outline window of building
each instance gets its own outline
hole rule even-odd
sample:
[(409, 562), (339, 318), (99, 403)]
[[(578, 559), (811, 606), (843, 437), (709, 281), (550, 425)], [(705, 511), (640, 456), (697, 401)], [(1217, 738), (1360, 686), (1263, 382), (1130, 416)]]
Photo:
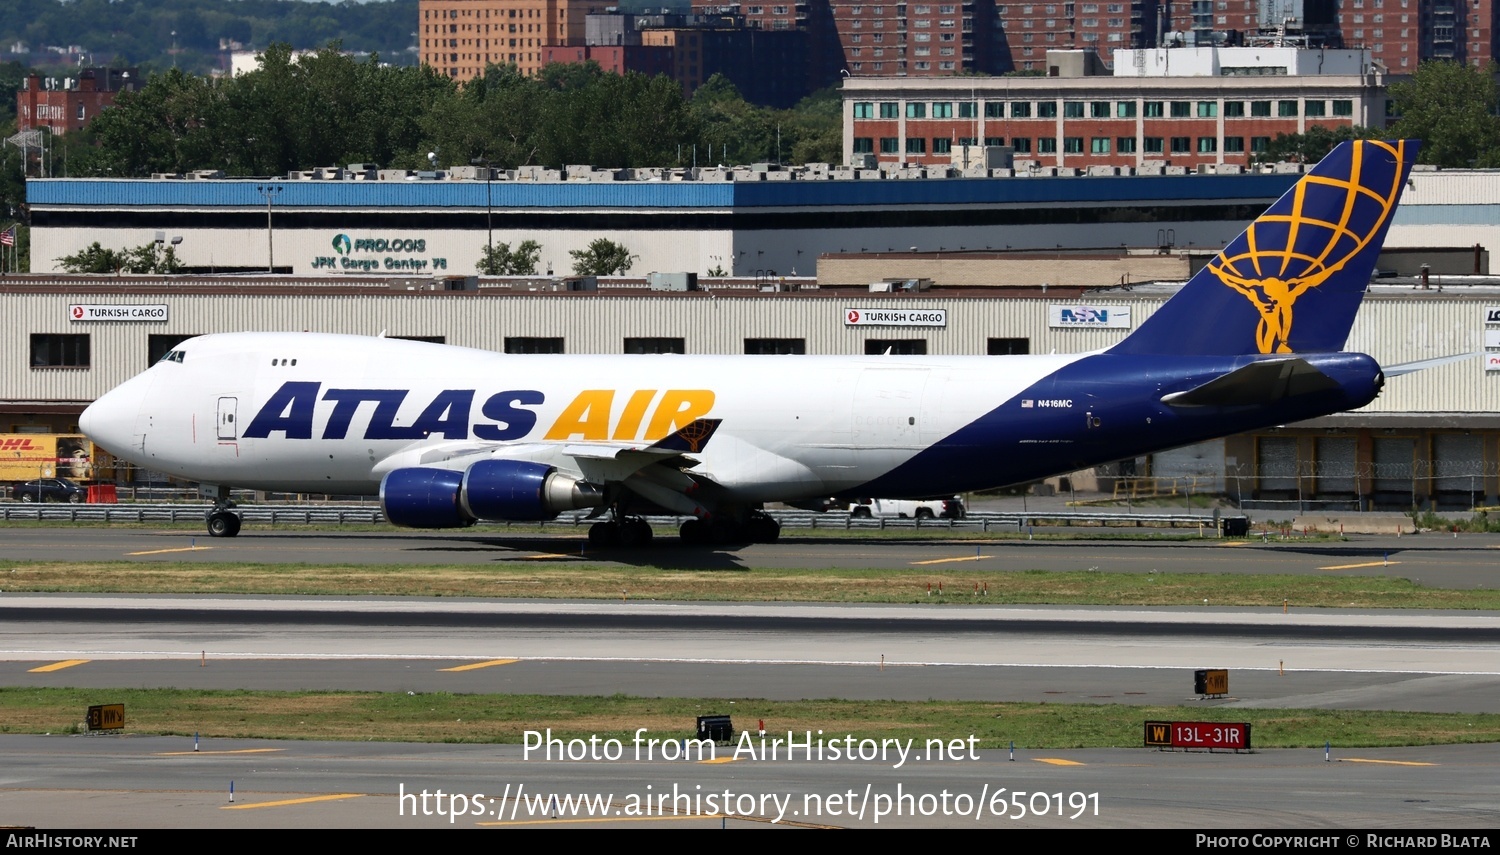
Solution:
[(1191, 152), (1192, 140), (1190, 137), (1171, 137), (1171, 150), (1173, 154), (1186, 154)]
[(1055, 138), (1047, 137), (1037, 139), (1037, 153), (1042, 154), (1055, 154), (1057, 151), (1057, 142)]
[(1224, 104), (1224, 116), (1228, 118), (1235, 118), (1244, 117), (1245, 113), (1245, 104), (1241, 101), (1226, 101)]
[(977, 104), (974, 102), (960, 102), (958, 105), (958, 116), (961, 118), (975, 118), (977, 114)]
[(1032, 152), (1031, 138), (1023, 138), (1013, 137), (1010, 142), (1015, 154), (1028, 154)]
[(1058, 113), (1058, 107), (1056, 102), (1037, 102), (1036, 107), (1036, 115), (1040, 118), (1056, 118)]
[(1263, 153), (1267, 151), (1269, 146), (1270, 138), (1267, 136), (1251, 137), (1251, 149), (1252, 153)]
[(1032, 104), (1029, 102), (1011, 102), (1010, 106), (1012, 118), (1029, 118), (1033, 115)]
[(856, 119), (869, 119), (874, 117), (874, 105), (869, 102), (855, 102), (853, 116)]
[(936, 154), (946, 154), (951, 153), (952, 141), (952, 137), (935, 137), (932, 141), (932, 151)]
[(906, 147), (905, 149), (907, 154), (925, 154), (926, 150), (926, 142), (925, 138), (915, 137), (909, 137), (906, 141)]
[(1164, 116), (1164, 106), (1163, 102), (1157, 101), (1147, 101), (1143, 103), (1143, 117), (1148, 118), (1159, 118)]
[(1217, 152), (1217, 137), (1199, 137), (1197, 141), (1197, 151), (1201, 154), (1212, 154)]
[(86, 334), (31, 334), (30, 339), (30, 367), (35, 368), (66, 367), (85, 368), (90, 366), (90, 336)]
[(1064, 118), (1080, 118), (1084, 117), (1085, 105), (1081, 102), (1064, 102)]
[(1111, 142), (1109, 138), (1097, 137), (1091, 138), (1091, 153), (1097, 155), (1106, 155), (1110, 153), (1111, 147)]
[(1271, 102), (1267, 101), (1251, 101), (1250, 105), (1252, 117), (1267, 117), (1271, 116)]
[(932, 111), (931, 114), (934, 119), (953, 118), (953, 106), (952, 102), (934, 102), (931, 106)]
[(685, 354), (685, 342), (684, 338), (659, 337), (626, 337), (624, 341), (624, 354)]
[(1295, 100), (1281, 100), (1277, 102), (1278, 108), (1278, 116), (1283, 117), (1294, 117), (1298, 116), (1298, 102)]
[(1024, 355), (1030, 353), (1028, 338), (988, 338), (987, 343), (987, 355)]
[(1309, 117), (1322, 117), (1327, 115), (1327, 105), (1326, 101), (1320, 100), (1309, 100), (1304, 102), (1304, 114)]
[(1083, 152), (1083, 138), (1079, 137), (1065, 137), (1063, 141), (1064, 153), (1075, 154)]
[(746, 338), (744, 342), (744, 353), (751, 355), (783, 355), (806, 354), (806, 344), (804, 338)]
[(511, 354), (564, 354), (564, 339), (560, 337), (505, 337), (504, 342), (504, 352)]
[(880, 118), (885, 119), (896, 119), (900, 117), (899, 104), (895, 102), (880, 102)]
[(1352, 100), (1333, 100), (1332, 112), (1334, 116), (1345, 117), (1349, 117), (1353, 115)]
[(983, 143), (987, 146), (1005, 146), (1005, 137), (986, 137)]
[(918, 119), (925, 118), (926, 114), (926, 104), (922, 102), (908, 102), (906, 106), (906, 117), (910, 119), (914, 118)]
[(1116, 138), (1116, 150), (1121, 154), (1133, 154), (1137, 151), (1136, 139), (1133, 137), (1120, 137)]
[(1170, 103), (1170, 115), (1174, 118), (1187, 118), (1192, 116), (1192, 103), (1183, 101), (1175, 101)]
[(866, 355), (883, 355), (888, 353), (895, 355), (925, 355), (927, 351), (927, 343), (925, 339), (866, 339), (864, 351)]
[(1197, 103), (1197, 116), (1200, 118), (1213, 118), (1217, 117), (1217, 103), (1210, 101), (1201, 101)]
[(853, 152), (856, 154), (865, 154), (874, 152), (874, 142), (873, 138), (867, 137), (855, 137), (853, 141)]
[(899, 147), (900, 141), (898, 137), (880, 138), (880, 151), (884, 154), (894, 154), (899, 153), (900, 149)]
[(1116, 118), (1134, 118), (1137, 112), (1136, 103), (1132, 101), (1122, 101), (1116, 103)]
[(1143, 144), (1144, 153), (1149, 154), (1160, 154), (1164, 153), (1164, 149), (1163, 138), (1155, 137), (1144, 137)]
[(1106, 101), (1097, 101), (1095, 102), (1090, 102), (1090, 116), (1093, 118), (1110, 118), (1110, 103)]
[(1224, 149), (1225, 153), (1240, 154), (1244, 153), (1244, 137), (1224, 137)]
[(1005, 113), (1005, 106), (1004, 102), (985, 102), (983, 111), (985, 118), (1003, 118)]

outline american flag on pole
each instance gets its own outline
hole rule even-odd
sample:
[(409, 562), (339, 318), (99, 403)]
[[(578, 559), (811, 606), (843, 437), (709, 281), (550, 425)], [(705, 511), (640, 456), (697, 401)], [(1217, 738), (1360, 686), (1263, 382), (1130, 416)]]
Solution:
[(13, 225), (0, 234), (0, 245), (7, 246), (14, 246), (16, 242), (16, 232), (17, 226)]

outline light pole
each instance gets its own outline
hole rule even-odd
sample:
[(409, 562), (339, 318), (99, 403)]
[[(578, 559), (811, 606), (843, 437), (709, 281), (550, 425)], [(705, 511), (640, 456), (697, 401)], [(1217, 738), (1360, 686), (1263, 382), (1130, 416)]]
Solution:
[(274, 198), (285, 189), (282, 185), (258, 185), (256, 189), (266, 200), (267, 206), (268, 256), (268, 273), (274, 274), (274, 247), (272, 217), (272, 203)]
[(470, 165), (481, 166), (485, 169), (486, 195), (487, 252), (486, 257), (486, 264), (493, 264), (493, 238), (492, 215), (492, 203), (491, 186), (493, 174), (492, 162), (481, 158), (473, 158)]

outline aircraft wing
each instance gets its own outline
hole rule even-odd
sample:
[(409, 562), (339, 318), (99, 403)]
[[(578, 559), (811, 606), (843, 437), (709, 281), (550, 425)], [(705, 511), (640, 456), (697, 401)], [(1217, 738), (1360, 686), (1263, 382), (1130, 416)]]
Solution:
[(1301, 358), (1291, 357), (1256, 361), (1189, 390), (1171, 393), (1162, 397), (1161, 402), (1174, 407), (1191, 407), (1206, 406), (1225, 407), (1262, 404), (1284, 398), (1340, 389), (1335, 380)]

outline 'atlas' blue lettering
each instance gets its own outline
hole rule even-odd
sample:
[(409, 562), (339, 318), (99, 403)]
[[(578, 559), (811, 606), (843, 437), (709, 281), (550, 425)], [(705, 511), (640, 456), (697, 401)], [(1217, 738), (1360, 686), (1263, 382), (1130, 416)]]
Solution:
[(268, 438), (272, 432), (283, 431), (288, 439), (310, 439), (312, 435), (312, 422), (316, 400), (321, 383), (288, 381), (277, 390), (260, 410), (242, 435), (246, 438)]
[(473, 429), (475, 436), (481, 439), (496, 441), (504, 441), (518, 439), (528, 434), (535, 425), (536, 413), (520, 407), (527, 405), (541, 405), (546, 398), (542, 392), (534, 390), (517, 390), (498, 393), (484, 401), (482, 409), (483, 416), (494, 421), (498, 424), (476, 424)]
[[(337, 402), (322, 435), (323, 439), (345, 439), (350, 423), (360, 404), (368, 401), (377, 403), (377, 413), (381, 405), (393, 404), (397, 408), (407, 393), (401, 390), (345, 389), (330, 389), (323, 395), (323, 400)], [(394, 409), (390, 416), (394, 417)]]

